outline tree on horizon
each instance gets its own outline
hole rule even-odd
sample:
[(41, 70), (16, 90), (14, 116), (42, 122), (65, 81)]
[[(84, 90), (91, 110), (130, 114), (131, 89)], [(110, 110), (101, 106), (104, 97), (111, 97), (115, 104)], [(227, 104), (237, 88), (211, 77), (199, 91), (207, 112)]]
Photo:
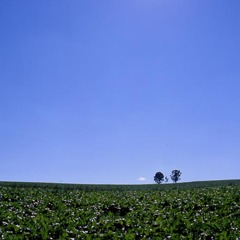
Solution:
[(164, 176), (162, 172), (157, 172), (154, 177), (154, 181), (158, 184), (159, 184), (164, 181)]
[(181, 180), (180, 175), (181, 177), (182, 172), (179, 170), (173, 170), (171, 176), (170, 176), (173, 182), (175, 183), (180, 180)]

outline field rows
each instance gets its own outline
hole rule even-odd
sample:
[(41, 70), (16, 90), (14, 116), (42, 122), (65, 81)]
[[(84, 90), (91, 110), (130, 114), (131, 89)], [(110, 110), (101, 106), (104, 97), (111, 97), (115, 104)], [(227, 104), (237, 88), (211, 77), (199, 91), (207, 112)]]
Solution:
[(130, 239), (225, 239), (240, 239), (240, 186), (227, 186), (222, 187), (157, 191), (132, 191), (128, 190), (124, 191), (99, 191), (65, 190), (46, 188), (28, 188), (0, 187), (0, 239)]

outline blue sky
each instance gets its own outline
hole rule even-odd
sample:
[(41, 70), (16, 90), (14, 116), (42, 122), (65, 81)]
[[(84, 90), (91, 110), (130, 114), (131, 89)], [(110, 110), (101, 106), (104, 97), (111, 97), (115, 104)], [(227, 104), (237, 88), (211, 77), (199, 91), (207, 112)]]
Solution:
[(151, 183), (156, 172), (160, 171), (169, 176), (173, 169), (180, 169), (182, 173), (182, 181), (192, 181), (218, 179), (239, 179), (240, 158), (240, 44), (240, 0), (227, 1), (223, 0), (121, 0), (88, 0), (76, 1), (50, 0), (35, 1), (1, 0), (0, 5), (0, 158), (1, 163), (0, 181), (21, 181), (122, 184)]

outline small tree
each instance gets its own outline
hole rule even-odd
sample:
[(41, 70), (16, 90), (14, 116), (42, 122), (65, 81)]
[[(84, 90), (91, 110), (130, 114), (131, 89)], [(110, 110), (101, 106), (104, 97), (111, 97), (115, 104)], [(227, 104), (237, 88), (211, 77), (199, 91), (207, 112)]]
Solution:
[(158, 184), (160, 184), (163, 180), (164, 182), (164, 177), (163, 173), (159, 172), (157, 172), (154, 177), (154, 181)]
[(167, 182), (169, 181), (168, 177), (166, 176), (164, 181)]
[(180, 170), (173, 170), (171, 176), (170, 176), (173, 182), (175, 183), (181, 179), (180, 177), (182, 173), (181, 172)]

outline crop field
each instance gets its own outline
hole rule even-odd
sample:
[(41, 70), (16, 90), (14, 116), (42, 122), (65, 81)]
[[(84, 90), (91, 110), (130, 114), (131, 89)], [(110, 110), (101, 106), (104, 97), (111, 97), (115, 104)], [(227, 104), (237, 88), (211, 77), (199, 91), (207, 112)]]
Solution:
[(0, 183), (0, 239), (101, 239), (194, 239), (240, 239), (240, 184), (233, 182), (229, 183), (207, 187), (203, 187), (198, 184), (189, 186), (178, 184), (153, 185), (137, 186), (103, 186), (83, 185), (79, 187), (67, 185), (21, 184)]

